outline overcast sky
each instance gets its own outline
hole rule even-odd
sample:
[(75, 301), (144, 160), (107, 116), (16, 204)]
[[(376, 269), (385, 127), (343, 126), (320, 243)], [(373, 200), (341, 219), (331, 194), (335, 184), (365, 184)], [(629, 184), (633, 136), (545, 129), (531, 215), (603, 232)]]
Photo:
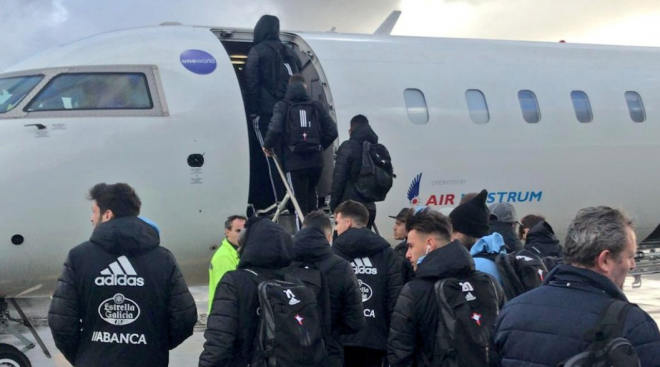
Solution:
[(559, 41), (627, 45), (660, 46), (660, 0), (231, 0), (0, 0), (0, 25), (2, 29), (0, 40), (0, 70), (41, 51), (85, 37), (118, 29), (155, 25), (168, 21), (176, 21), (186, 24), (251, 28), (261, 15), (268, 13), (279, 16), (284, 30), (326, 31), (336, 26), (338, 32), (372, 33), (393, 10), (403, 10), (402, 15), (393, 33), (398, 35), (506, 39), (514, 40)]

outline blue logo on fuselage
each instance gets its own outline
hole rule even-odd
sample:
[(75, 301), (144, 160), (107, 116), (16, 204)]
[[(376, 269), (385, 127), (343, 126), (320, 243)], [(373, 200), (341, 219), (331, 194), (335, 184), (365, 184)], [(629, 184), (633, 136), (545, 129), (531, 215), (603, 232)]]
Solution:
[(217, 63), (214, 57), (210, 54), (204, 51), (198, 50), (188, 50), (183, 52), (180, 56), (180, 61), (183, 66), (190, 71), (197, 74), (204, 75), (212, 73), (216, 69)]

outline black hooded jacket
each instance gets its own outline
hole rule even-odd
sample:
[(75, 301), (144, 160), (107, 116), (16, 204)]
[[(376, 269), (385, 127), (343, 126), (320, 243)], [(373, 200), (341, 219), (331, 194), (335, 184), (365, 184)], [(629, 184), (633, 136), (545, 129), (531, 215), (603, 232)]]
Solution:
[(432, 361), (436, 332), (439, 319), (439, 307), (436, 300), (434, 285), (439, 279), (466, 276), (475, 271), (474, 261), (465, 247), (458, 241), (453, 241), (445, 246), (429, 253), (418, 266), (415, 274), (415, 278), (404, 286), (398, 299), (392, 318), (388, 344), (388, 359), (391, 366), (426, 366), (422, 357), (422, 353)]
[(357, 192), (354, 186), (358, 179), (361, 166), (363, 142), (367, 141), (373, 144), (378, 143), (378, 137), (369, 124), (358, 124), (351, 133), (349, 140), (343, 142), (340, 146), (336, 154), (336, 158), (331, 189), (331, 196), (330, 207), (333, 212), (340, 203), (349, 200), (357, 201), (363, 204), (370, 210), (375, 210), (375, 204), (364, 200)]
[(310, 97), (302, 83), (294, 83), (289, 86), (284, 100), (277, 102), (273, 111), (273, 115), (268, 128), (268, 132), (264, 141), (264, 147), (270, 150), (275, 147), (282, 145), (282, 157), (284, 168), (286, 172), (310, 168), (323, 168), (323, 151), (329, 147), (338, 136), (337, 127), (334, 121), (325, 108), (320, 102), (315, 101), (311, 102), (316, 110), (316, 116), (312, 118), (311, 124), (319, 124), (322, 151), (318, 151), (307, 154), (297, 154), (292, 152), (286, 145), (286, 141), (285, 134), (287, 133), (288, 115), (289, 109), (293, 104), (310, 101)]
[(512, 227), (511, 223), (502, 222), (495, 220), (491, 219), (489, 223), (489, 235), (495, 233), (499, 233), (503, 238), (506, 248), (507, 253), (512, 253), (523, 249), (523, 246), (517, 234)]
[(89, 241), (73, 248), (69, 253), (52, 299), (48, 315), (49, 324), (56, 345), (71, 364), (77, 366), (168, 366), (168, 351), (176, 347), (192, 334), (197, 318), (196, 306), (174, 257), (167, 249), (159, 246), (160, 240), (156, 230), (137, 217), (125, 217), (110, 220), (97, 226)]
[(415, 274), (414, 275), (414, 270), (408, 259), (406, 259), (406, 255), (408, 250), (408, 244), (406, 239), (400, 243), (394, 248), (394, 252), (398, 255), (401, 260), (402, 264), (402, 276), (403, 284), (405, 284), (414, 278)]
[(248, 270), (268, 278), (277, 270), (287, 267), (291, 262), (292, 240), (290, 235), (280, 226), (267, 219), (264, 218), (246, 223), (247, 233), (237, 270), (226, 272), (216, 290), (211, 312), (208, 318), (204, 349), (200, 357), (199, 366), (248, 366), (251, 362), (259, 318), (257, 311), (259, 304), (257, 289), (257, 284), (251, 276)]
[(373, 232), (365, 228), (350, 228), (335, 239), (332, 249), (338, 255), (351, 262), (359, 282), (364, 312), (366, 327), (359, 333), (342, 337), (343, 346), (362, 347), (385, 351), (387, 347), (387, 337), (389, 330), (391, 315), (402, 285), (401, 263), (387, 241)]
[(363, 329), (365, 324), (363, 313), (362, 297), (356, 276), (349, 262), (333, 253), (327, 240), (322, 232), (313, 228), (300, 230), (294, 237), (293, 254), (293, 260), (304, 263), (309, 262), (315, 263), (328, 281), (331, 309), (332, 336), (329, 338), (328, 357), (333, 361), (324, 365), (329, 366), (343, 366), (343, 352), (340, 340), (340, 335), (347, 335), (356, 333)]
[[(282, 61), (290, 65), (292, 74), (299, 73), (303, 67), (299, 58), (290, 48), (283, 45), (279, 37), (280, 26), (277, 16), (264, 15), (255, 26), (253, 46), (249, 53), (245, 68), (245, 75), (247, 86), (247, 103), (248, 113), (259, 115), (271, 115), (276, 102), (284, 97), (290, 74), (283, 64), (280, 70), (273, 70), (274, 58), (278, 57), (276, 50), (280, 50)], [(279, 74), (279, 81), (277, 86), (270, 86), (273, 73)]]
[(538, 223), (529, 230), (526, 237), (525, 249), (529, 250), (536, 254), (542, 258), (550, 256), (558, 257), (562, 257), (562, 248), (559, 241), (556, 237), (552, 228), (547, 222), (543, 221)]

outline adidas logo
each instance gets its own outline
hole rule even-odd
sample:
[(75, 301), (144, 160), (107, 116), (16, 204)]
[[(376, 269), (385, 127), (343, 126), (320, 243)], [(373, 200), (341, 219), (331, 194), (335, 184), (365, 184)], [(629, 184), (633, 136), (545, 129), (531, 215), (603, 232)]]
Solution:
[(355, 273), (358, 274), (377, 275), (377, 268), (373, 267), (372, 263), (368, 257), (364, 257), (362, 258), (355, 258), (351, 263), (352, 266)]
[(476, 300), (476, 297), (470, 292), (469, 291), (465, 297), (466, 301), (470, 302)]
[(95, 278), (95, 284), (98, 286), (144, 286), (144, 280), (142, 277), (138, 277), (136, 272), (126, 257), (127, 256), (122, 256), (112, 263), (105, 269), (100, 272), (101, 276)]

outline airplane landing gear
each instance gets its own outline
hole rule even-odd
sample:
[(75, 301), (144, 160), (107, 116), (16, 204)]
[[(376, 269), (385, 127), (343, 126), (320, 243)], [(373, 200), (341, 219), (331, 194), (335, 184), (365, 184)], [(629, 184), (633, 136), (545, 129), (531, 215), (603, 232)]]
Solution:
[[(0, 367), (31, 367), (31, 363), (24, 353), (35, 347), (35, 344), (23, 336), (10, 322), (22, 324), (29, 329), (38, 344), (47, 358), (52, 358), (42, 340), (37, 333), (34, 327), (18, 304), (14, 299), (0, 299), (0, 330), (8, 332), (18, 339), (24, 347), (20, 350), (8, 344), (4, 344), (0, 343)], [(9, 313), (7, 300), (16, 310), (22, 319), (13, 319)]]

